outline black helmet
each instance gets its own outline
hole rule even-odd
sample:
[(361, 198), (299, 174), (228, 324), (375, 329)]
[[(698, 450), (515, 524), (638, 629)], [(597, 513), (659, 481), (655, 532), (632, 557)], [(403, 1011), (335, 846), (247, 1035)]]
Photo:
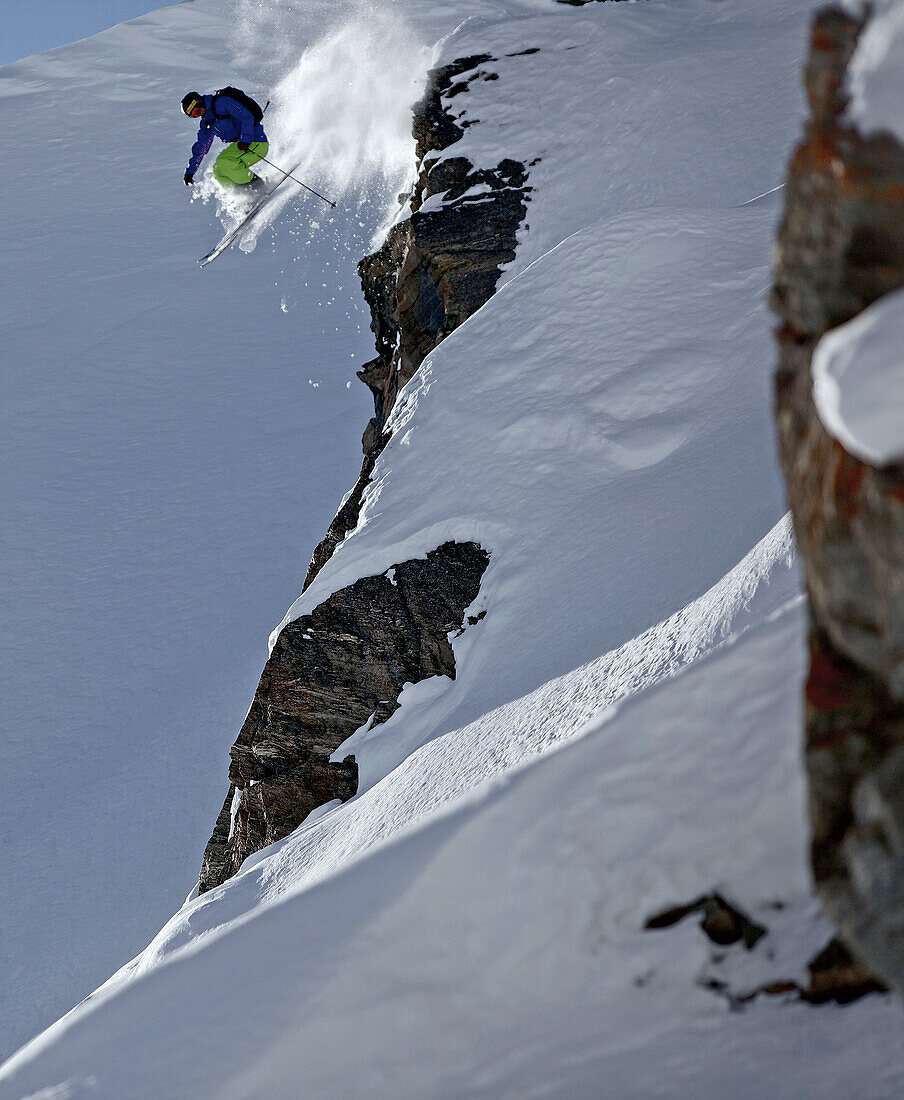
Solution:
[(182, 109), (185, 114), (189, 115), (196, 106), (203, 105), (203, 98), (199, 92), (191, 91), (182, 98), (181, 104)]

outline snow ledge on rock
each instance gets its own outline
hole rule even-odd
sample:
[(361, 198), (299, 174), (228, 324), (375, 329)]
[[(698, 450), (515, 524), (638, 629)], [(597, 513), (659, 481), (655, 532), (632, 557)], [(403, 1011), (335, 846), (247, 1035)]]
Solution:
[(887, 295), (845, 324), (828, 332), (818, 343), (812, 361), (814, 399), (819, 416), (827, 430), (853, 456), (878, 468), (904, 458), (904, 290)]

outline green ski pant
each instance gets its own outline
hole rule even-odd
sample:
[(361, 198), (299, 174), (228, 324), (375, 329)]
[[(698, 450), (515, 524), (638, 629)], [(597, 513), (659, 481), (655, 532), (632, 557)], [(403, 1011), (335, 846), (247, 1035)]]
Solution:
[(269, 147), (267, 142), (251, 142), (246, 153), (239, 150), (237, 142), (232, 142), (218, 156), (213, 167), (213, 174), (218, 183), (226, 187), (250, 183), (255, 176), (250, 170), (250, 165), (257, 163), (267, 152)]

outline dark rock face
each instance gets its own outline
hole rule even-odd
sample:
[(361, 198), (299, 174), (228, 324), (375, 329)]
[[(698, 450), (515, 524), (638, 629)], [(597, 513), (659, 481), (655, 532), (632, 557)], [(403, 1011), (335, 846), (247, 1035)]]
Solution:
[(810, 602), (810, 667), (806, 693), (806, 761), (810, 786), (813, 870), (822, 899), (846, 941), (892, 985), (904, 983), (904, 467), (872, 468), (846, 452), (822, 427), (812, 400), (810, 363), (815, 344), (825, 331), (850, 319), (882, 295), (904, 285), (904, 148), (887, 133), (864, 138), (844, 122), (845, 73), (864, 21), (828, 7), (815, 20), (805, 80), (812, 113), (803, 140), (792, 158), (786, 189), (786, 208), (780, 230), (772, 305), (780, 318), (776, 405), (781, 455)]
[(754, 922), (741, 911), (718, 894), (714, 893), (657, 914), (649, 919), (644, 926), (648, 930), (658, 930), (673, 926), (692, 914), (701, 913), (700, 928), (711, 942), (720, 946), (729, 946), (741, 942), (750, 951), (766, 933), (766, 929)]
[[(473, 81), (498, 79), (491, 69), (492, 56), (485, 54), (463, 58), (431, 72), (424, 97), (413, 107), (418, 177), (409, 200), (412, 215), (392, 228), (381, 248), (359, 264), (364, 296), (370, 306), (377, 356), (357, 373), (374, 394), (375, 412), (363, 436), (364, 461), (357, 483), (314, 553), (305, 582), (306, 588), (357, 521), (365, 490), (378, 457), (386, 443), (385, 426), (400, 390), (412, 377), (427, 354), (492, 296), (500, 275), (500, 265), (514, 260), (517, 231), (527, 212), (527, 169), (519, 162), (506, 158), (494, 167), (475, 168), (464, 156), (440, 160), (443, 151), (460, 139), (464, 131), (442, 101), (462, 95)], [(421, 207), (432, 196), (442, 196), (442, 205), (426, 212)], [(490, 188), (475, 198), (464, 194), (479, 183)]]
[(385, 722), (398, 707), (397, 699), (406, 682), (415, 683), (432, 676), (455, 676), (455, 662), (448, 635), (462, 627), (465, 610), (477, 595), (489, 555), (474, 543), (446, 543), (426, 556), (396, 565), (391, 574), (361, 578), (282, 630), (266, 666), (248, 716), (231, 751), (230, 790), (205, 853), (200, 882), (202, 892), (218, 885), (237, 871), (246, 856), (290, 834), (314, 808), (336, 798), (347, 800), (357, 788), (357, 768), (353, 757), (332, 763), (329, 756), (360, 726)]

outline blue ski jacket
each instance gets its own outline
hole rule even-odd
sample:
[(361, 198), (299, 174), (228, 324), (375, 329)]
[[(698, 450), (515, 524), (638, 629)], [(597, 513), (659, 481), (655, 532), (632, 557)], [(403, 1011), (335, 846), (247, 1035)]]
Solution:
[[(198, 136), (192, 148), (187, 173), (193, 175), (197, 172), (204, 157), (209, 150), (215, 136), (227, 143), (235, 141), (251, 142), (267, 142), (267, 138), (262, 123), (257, 123), (251, 113), (241, 104), (228, 95), (203, 95), (206, 110), (200, 121)], [(213, 110), (214, 98), (216, 98), (216, 115)]]

